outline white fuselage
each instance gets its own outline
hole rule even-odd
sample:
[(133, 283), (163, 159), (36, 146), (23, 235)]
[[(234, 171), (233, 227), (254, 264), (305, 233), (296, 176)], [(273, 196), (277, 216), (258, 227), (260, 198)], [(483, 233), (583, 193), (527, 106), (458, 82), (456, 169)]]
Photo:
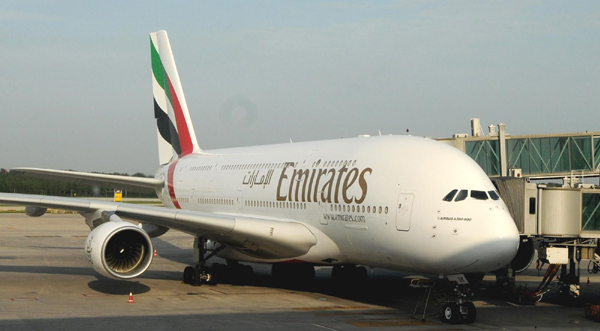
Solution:
[[(481, 168), (465, 154), (454, 148), (429, 139), (407, 136), (381, 136), (206, 151), (188, 155), (160, 169), (156, 176), (165, 179), (165, 187), (158, 194), (167, 207), (233, 215), (255, 216), (267, 219), (298, 222), (306, 225), (317, 238), (317, 244), (306, 254), (294, 259), (317, 264), (349, 263), (398, 270), (449, 274), (492, 271), (509, 263), (516, 253), (519, 241), (518, 231), (503, 201), (492, 198), (495, 188)], [(240, 260), (263, 262), (281, 262), (255, 258), (234, 250), (224, 250), (220, 255)], [(460, 201), (443, 201), (444, 197), (453, 190), (466, 192), (470, 196)], [(470, 197), (472, 191), (478, 194), (479, 198)], [(482, 199), (481, 192), (488, 196)]]

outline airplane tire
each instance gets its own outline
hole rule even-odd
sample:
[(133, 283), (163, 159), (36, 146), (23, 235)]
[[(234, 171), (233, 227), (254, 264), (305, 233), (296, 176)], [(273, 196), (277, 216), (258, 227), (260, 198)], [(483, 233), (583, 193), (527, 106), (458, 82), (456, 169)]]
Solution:
[(464, 312), (465, 313), (461, 313), (462, 323), (469, 324), (473, 323), (475, 321), (476, 317), (476, 309), (473, 303), (471, 302), (466, 302), (462, 304), (462, 309), (460, 310)]
[(452, 324), (456, 324), (460, 322), (460, 310), (458, 305), (454, 302), (447, 302), (442, 306), (441, 317), (442, 322)]
[(343, 270), (341, 265), (336, 265), (334, 266), (333, 266), (331, 274), (333, 282), (335, 283), (339, 283), (342, 277)]
[(307, 264), (295, 264), (277, 263), (272, 265), (272, 275), (276, 282), (281, 285), (288, 286), (298, 286), (305, 285), (309, 284), (314, 281), (315, 277), (315, 273), (314, 266)]
[(194, 284), (195, 278), (195, 271), (193, 267), (189, 266), (185, 268), (183, 274), (183, 280), (184, 284), (186, 284), (190, 285)]
[(368, 274), (367, 269), (363, 266), (359, 266), (361, 267), (357, 267), (355, 271), (355, 275), (356, 279), (355, 279), (358, 284), (364, 284), (368, 279)]
[(213, 263), (211, 266), (213, 280), (214, 282), (224, 280), (228, 279), (227, 278), (226, 266), (222, 264), (218, 263)]

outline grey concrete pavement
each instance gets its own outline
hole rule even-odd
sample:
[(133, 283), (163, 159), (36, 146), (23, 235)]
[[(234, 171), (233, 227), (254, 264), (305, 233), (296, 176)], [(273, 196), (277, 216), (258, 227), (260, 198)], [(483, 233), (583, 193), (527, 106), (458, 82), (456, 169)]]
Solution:
[[(53, 214), (33, 219), (22, 214), (0, 214), (0, 330), (100, 330), (115, 329), (148, 330), (196, 329), (205, 330), (413, 330), (469, 330), (598, 329), (600, 324), (583, 318), (584, 303), (600, 303), (600, 275), (590, 275), (591, 286), (586, 286), (587, 273), (582, 263), (582, 301), (574, 306), (563, 305), (554, 291), (546, 295), (543, 301), (534, 306), (520, 306), (492, 296), (483, 289), (474, 297), (478, 315), (475, 324), (451, 326), (433, 318), (423, 322), (410, 318), (421, 292), (407, 286), (409, 275), (376, 269), (363, 287), (339, 289), (333, 286), (328, 268), (318, 268), (316, 282), (304, 288), (281, 288), (272, 282), (267, 265), (253, 265), (256, 276), (240, 284), (192, 287), (181, 282), (183, 268), (191, 261), (193, 237), (173, 231), (153, 240), (158, 254), (148, 271), (140, 278), (130, 281), (119, 281), (102, 278), (93, 271), (83, 252), (84, 241), (89, 231), (81, 216)], [(518, 278), (518, 283), (534, 289), (544, 275), (531, 268)], [(493, 275), (484, 278), (483, 287), (493, 285)], [(134, 303), (128, 303), (130, 290), (133, 294)]]

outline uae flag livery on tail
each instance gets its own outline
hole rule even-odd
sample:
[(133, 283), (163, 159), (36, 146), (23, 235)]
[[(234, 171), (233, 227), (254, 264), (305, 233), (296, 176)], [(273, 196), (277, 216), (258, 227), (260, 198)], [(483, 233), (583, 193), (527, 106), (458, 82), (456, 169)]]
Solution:
[(154, 113), (157, 121), (159, 154), (160, 164), (165, 164), (189, 154), (201, 152), (195, 135), (179, 77), (166, 31), (159, 31), (150, 34), (151, 42), (151, 56), (153, 79)]

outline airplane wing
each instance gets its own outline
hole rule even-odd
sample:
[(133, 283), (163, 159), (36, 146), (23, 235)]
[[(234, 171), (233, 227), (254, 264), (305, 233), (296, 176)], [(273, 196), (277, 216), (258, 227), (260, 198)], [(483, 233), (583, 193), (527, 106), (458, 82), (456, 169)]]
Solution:
[(307, 253), (312, 246), (316, 245), (317, 241), (312, 232), (304, 225), (290, 220), (275, 220), (232, 215), (226, 215), (123, 203), (101, 201), (89, 199), (69, 198), (35, 195), (0, 193), (0, 203), (22, 205), (32, 207), (58, 209), (75, 211), (85, 215), (98, 214), (104, 212), (112, 213), (125, 219), (137, 221), (177, 230), (197, 236), (201, 235), (213, 239), (251, 256), (270, 259), (296, 257)]
[(34, 168), (13, 168), (10, 172), (20, 173), (26, 176), (38, 178), (47, 179), (83, 184), (96, 185), (108, 188), (120, 189), (144, 193), (151, 193), (161, 189), (164, 183), (161, 179), (149, 178), (100, 174), (80, 172), (58, 170)]

